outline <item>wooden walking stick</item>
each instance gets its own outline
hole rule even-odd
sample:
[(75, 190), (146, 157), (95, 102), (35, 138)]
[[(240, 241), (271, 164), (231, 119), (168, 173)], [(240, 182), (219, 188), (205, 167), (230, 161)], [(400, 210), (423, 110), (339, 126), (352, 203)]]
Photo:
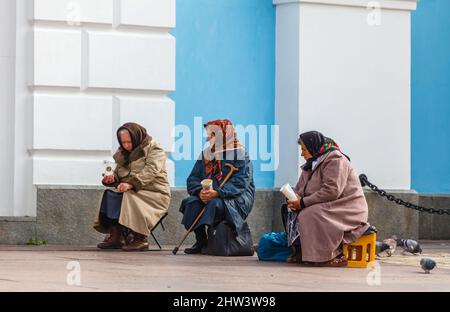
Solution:
[[(180, 241), (177, 247), (176, 246), (172, 252), (175, 256), (176, 255), (179, 249), (184, 242), (187, 237), (194, 229), (204, 214), (206, 210), (206, 206), (205, 206), (194, 221), (188, 230), (184, 235)], [(227, 175), (221, 184), (220, 184), (219, 188), (222, 188), (230, 179), (235, 173), (239, 171), (236, 167), (229, 163), (228, 162), (225, 166), (229, 167), (230, 169), (229, 173)]]

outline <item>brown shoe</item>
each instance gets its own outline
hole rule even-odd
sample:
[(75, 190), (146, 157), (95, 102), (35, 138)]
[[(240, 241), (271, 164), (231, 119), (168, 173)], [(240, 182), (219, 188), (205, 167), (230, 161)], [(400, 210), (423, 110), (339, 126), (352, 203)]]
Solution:
[(129, 242), (124, 246), (122, 248), (123, 251), (144, 251), (148, 250), (148, 246), (149, 246), (147, 239), (147, 237), (143, 235), (135, 233), (133, 241)]
[(305, 265), (316, 267), (347, 267), (348, 263), (347, 259), (346, 258), (342, 256), (339, 256), (327, 262), (313, 263), (306, 263)]
[(123, 246), (122, 237), (120, 232), (118, 228), (116, 227), (112, 227), (109, 235), (106, 236), (103, 242), (98, 244), (97, 247), (100, 249), (106, 249), (104, 250), (111, 249), (121, 249)]

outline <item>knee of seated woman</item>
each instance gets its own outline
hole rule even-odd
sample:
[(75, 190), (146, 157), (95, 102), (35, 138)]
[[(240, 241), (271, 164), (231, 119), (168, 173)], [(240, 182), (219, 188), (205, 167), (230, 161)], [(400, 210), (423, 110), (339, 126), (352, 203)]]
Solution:
[(216, 198), (212, 199), (209, 201), (207, 203), (208, 206), (216, 206), (221, 205), (223, 204), (223, 200), (220, 198)]

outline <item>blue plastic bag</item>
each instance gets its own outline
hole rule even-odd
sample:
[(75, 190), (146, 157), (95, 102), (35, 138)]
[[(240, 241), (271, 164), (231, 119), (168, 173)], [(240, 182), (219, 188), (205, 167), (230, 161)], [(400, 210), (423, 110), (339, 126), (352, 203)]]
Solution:
[(286, 262), (287, 258), (291, 255), (293, 251), (291, 247), (288, 247), (288, 242), (286, 233), (282, 232), (279, 233), (275, 232), (271, 232), (263, 235), (260, 239), (257, 250), (257, 254), (260, 261), (265, 261)]

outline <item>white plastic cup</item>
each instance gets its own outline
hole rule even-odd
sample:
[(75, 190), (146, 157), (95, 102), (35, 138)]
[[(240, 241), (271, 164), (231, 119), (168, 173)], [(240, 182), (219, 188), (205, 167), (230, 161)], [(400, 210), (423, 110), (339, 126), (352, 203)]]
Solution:
[(286, 183), (288, 184), (283, 185), (280, 190), (288, 200), (296, 200), (298, 199), (295, 193), (290, 185), (290, 184)]
[(201, 182), (201, 183), (203, 190), (207, 191), (209, 190), (213, 190), (213, 181), (210, 179), (206, 179), (202, 181)]

